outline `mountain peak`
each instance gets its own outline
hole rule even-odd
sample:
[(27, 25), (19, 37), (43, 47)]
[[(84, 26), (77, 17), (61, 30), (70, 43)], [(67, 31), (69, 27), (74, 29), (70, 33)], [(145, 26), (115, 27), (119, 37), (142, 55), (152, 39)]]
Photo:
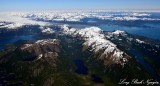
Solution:
[(122, 34), (125, 34), (125, 31), (119, 30), (116, 30), (113, 32), (112, 33), (116, 35)]
[[(84, 41), (83, 46), (83, 50), (87, 50), (87, 49), (91, 48), (91, 50), (89, 50), (98, 55), (98, 59), (99, 59), (103, 60), (105, 65), (108, 65), (116, 63), (119, 64), (124, 65), (126, 61), (127, 62), (130, 57), (125, 53), (117, 48), (115, 44), (105, 38), (105, 35), (103, 34), (101, 29), (97, 27), (88, 27), (83, 29), (79, 29), (69, 28), (66, 24), (63, 28), (62, 26), (62, 32), (67, 35), (76, 36), (81, 37)], [(124, 33), (124, 32), (119, 30), (113, 33), (117, 34)]]

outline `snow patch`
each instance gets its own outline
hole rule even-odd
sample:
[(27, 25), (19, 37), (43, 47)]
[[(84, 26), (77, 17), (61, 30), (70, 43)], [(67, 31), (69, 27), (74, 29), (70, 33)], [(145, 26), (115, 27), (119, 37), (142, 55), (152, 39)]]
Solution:
[(43, 28), (42, 33), (51, 34), (56, 32), (52, 29), (50, 28), (49, 28), (45, 29), (44, 30)]
[(111, 32), (116, 35), (122, 34), (125, 34), (125, 32), (120, 30), (115, 30), (117, 31)]
[(55, 44), (56, 44), (57, 39), (45, 39), (43, 40), (39, 40), (35, 42), (37, 44), (44, 45), (48, 43)]
[(42, 58), (43, 56), (43, 54), (39, 54), (39, 55), (37, 59), (37, 60)]
[(138, 39), (135, 40), (139, 43), (145, 43), (145, 42)]
[(21, 49), (23, 50), (32, 46), (32, 44), (25, 44)]

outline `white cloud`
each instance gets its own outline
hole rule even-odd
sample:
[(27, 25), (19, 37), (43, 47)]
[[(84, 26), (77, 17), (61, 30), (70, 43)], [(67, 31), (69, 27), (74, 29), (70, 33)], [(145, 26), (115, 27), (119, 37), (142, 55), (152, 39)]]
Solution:
[(24, 13), (20, 13), (16, 12), (12, 13), (8, 12), (1, 12), (0, 15), (0, 22), (8, 22), (10, 23), (5, 25), (4, 23), (1, 27), (0, 25), (0, 27), (4, 28), (2, 27), (11, 28), (15, 28), (20, 27), (24, 25), (37, 25), (44, 26), (48, 23), (44, 22), (38, 21), (27, 19), (29, 18), (25, 18), (23, 17)]

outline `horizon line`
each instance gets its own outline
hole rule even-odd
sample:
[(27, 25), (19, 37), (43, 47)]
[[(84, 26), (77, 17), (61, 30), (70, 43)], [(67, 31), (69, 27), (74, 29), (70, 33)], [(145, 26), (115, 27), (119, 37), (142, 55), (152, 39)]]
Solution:
[(8, 10), (0, 10), (2, 12), (12, 12), (16, 11), (14, 12), (19, 11), (32, 11), (30, 12), (35, 11), (102, 11), (111, 12), (109, 11), (114, 12), (116, 11), (117, 12), (160, 12), (160, 9), (35, 9), (29, 10), (31, 9), (27, 9), (21, 10), (23, 9), (19, 10), (21, 9), (14, 10), (16, 9), (10, 10), (12, 9)]

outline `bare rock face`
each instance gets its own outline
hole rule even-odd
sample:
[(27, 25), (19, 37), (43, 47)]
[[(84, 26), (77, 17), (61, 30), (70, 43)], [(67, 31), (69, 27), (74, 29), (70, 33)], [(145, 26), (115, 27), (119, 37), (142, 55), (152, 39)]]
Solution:
[(18, 53), (19, 57), (25, 60), (29, 60), (27, 59), (32, 60), (30, 59), (34, 60), (37, 60), (42, 59), (49, 63), (49, 64), (53, 65), (55, 62), (58, 56), (59, 51), (60, 53), (59, 45), (60, 41), (56, 39), (46, 39), (42, 40), (39, 40), (33, 44), (25, 44), (16, 50), (20, 53)]
[[(84, 39), (83, 47), (82, 51), (88, 50), (92, 52), (93, 52), (94, 56), (95, 57), (96, 57), (104, 62), (104, 65), (108, 66), (112, 64), (119, 64), (123, 66), (127, 61), (128, 63), (128, 61), (130, 57), (131, 56), (129, 56), (125, 53), (117, 48), (115, 44), (110, 41), (106, 39), (106, 37), (103, 33), (103, 32), (100, 28), (96, 27), (92, 27), (81, 29), (77, 29), (71, 28), (70, 29), (68, 25), (64, 25), (63, 27), (62, 25), (62, 32), (67, 35), (70, 35), (76, 37), (74, 36), (81, 37), (83, 41)], [(119, 31), (120, 32), (116, 32), (116, 34), (123, 33)]]

